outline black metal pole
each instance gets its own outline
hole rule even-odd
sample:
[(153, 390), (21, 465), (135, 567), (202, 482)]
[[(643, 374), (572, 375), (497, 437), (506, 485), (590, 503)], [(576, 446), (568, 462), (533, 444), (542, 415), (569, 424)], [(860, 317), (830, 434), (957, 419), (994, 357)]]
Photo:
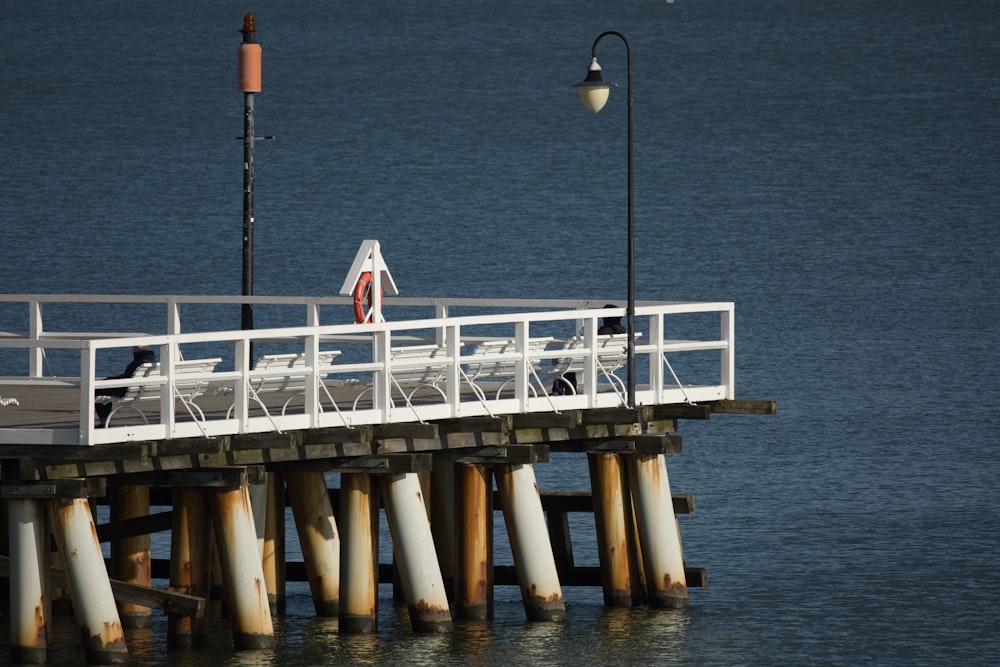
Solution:
[[(253, 242), (254, 210), (253, 206), (254, 186), (254, 93), (248, 91), (244, 96), (244, 119), (243, 152), (244, 165), (243, 176), (243, 222), (242, 245), (242, 295), (253, 296)], [(241, 328), (245, 330), (253, 329), (253, 308), (251, 303), (244, 303), (242, 307), (241, 320)]]
[(626, 314), (628, 334), (627, 353), (627, 402), (629, 407), (635, 407), (635, 347), (634, 343), (635, 319), (634, 229), (633, 136), (633, 106), (630, 45), (625, 36), (616, 31), (607, 31), (602, 33), (595, 39), (592, 49), (592, 57), (597, 58), (597, 45), (605, 36), (612, 35), (619, 37), (625, 45), (627, 56), (627, 211), (628, 218), (627, 237), (627, 310)]
[[(254, 172), (254, 146), (255, 138), (254, 115), (254, 93), (261, 91), (261, 50), (256, 37), (254, 17), (249, 11), (244, 17), (242, 31), (242, 40), (238, 54), (238, 70), (239, 86), (244, 95), (243, 168), (243, 213), (242, 236), (242, 296), (252, 297), (254, 292), (253, 284)], [(254, 328), (252, 302), (242, 303), (241, 314), (241, 329), (250, 330)], [(252, 364), (253, 348), (251, 344), (248, 362)]]

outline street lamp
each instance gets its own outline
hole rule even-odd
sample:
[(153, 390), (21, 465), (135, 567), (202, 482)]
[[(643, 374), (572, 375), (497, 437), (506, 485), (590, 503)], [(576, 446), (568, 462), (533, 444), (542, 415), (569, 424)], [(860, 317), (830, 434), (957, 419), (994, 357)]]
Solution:
[(627, 399), (628, 407), (635, 407), (635, 360), (634, 337), (635, 325), (634, 242), (633, 187), (633, 106), (631, 72), (631, 51), (629, 42), (621, 33), (614, 31), (607, 31), (600, 34), (595, 40), (592, 47), (592, 59), (585, 80), (576, 85), (582, 102), (587, 109), (594, 113), (599, 112), (607, 102), (612, 84), (603, 80), (597, 58), (597, 45), (605, 37), (611, 35), (617, 36), (625, 44), (627, 59), (627, 199), (628, 222), (627, 245), (627, 328), (629, 334), (627, 338)]

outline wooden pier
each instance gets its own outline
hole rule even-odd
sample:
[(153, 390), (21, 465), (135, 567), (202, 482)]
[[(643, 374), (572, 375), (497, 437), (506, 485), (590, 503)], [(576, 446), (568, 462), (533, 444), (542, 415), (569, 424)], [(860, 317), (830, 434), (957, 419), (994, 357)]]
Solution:
[[(387, 305), (433, 308), (432, 316), (372, 324), (322, 324), (319, 312), (348, 305), (339, 298), (252, 298), (256, 306), (305, 306), (305, 325), (247, 331), (181, 332), (180, 305), (238, 306), (246, 297), (0, 296), (0, 302), (28, 303), (28, 327), (0, 335), (0, 346), (27, 353), (25, 375), (0, 379), (0, 489), (8, 538), (0, 571), (9, 575), (12, 661), (39, 664), (47, 659), (53, 602), (71, 599), (88, 661), (105, 664), (127, 661), (126, 628), (148, 626), (151, 613), (168, 613), (168, 645), (194, 648), (207, 642), (205, 616), (214, 596), (224, 598), (237, 650), (274, 646), (273, 615), (282, 613), (287, 579), (308, 580), (316, 615), (338, 617), (340, 632), (377, 632), (378, 583), (392, 581), (416, 632), (448, 632), (456, 622), (492, 618), (494, 585), (518, 585), (528, 621), (559, 622), (566, 617), (563, 586), (601, 586), (607, 606), (685, 607), (689, 588), (705, 584), (704, 571), (685, 564), (676, 516), (693, 510), (693, 496), (672, 493), (665, 456), (681, 452), (678, 422), (722, 413), (771, 414), (773, 402), (735, 400), (732, 304), (639, 303), (635, 349), (640, 381), (634, 407), (625, 403), (607, 339), (597, 335), (602, 317), (623, 313), (586, 302), (502, 302), (386, 299)], [(50, 333), (42, 324), (42, 305), (53, 302), (166, 306), (166, 323), (135, 322), (141, 333)], [(538, 489), (534, 467), (547, 464), (553, 451), (587, 456), (590, 481), (571, 493)], [(158, 351), (155, 372), (105, 381), (97, 370), (107, 349), (120, 357), (140, 343)], [(567, 514), (593, 512), (600, 567), (581, 567), (575, 562)], [(120, 406), (105, 429), (95, 427), (94, 395), (121, 386), (135, 401)], [(494, 567), (493, 516), (502, 513), (514, 567)], [(702, 337), (668, 338), (674, 318), (715, 316)], [(287, 563), (285, 557), (286, 506), (294, 522), (304, 562)], [(52, 350), (70, 350), (74, 373), (45, 374)], [(555, 367), (574, 370), (575, 393), (553, 393)], [(379, 555), (379, 516), (384, 509), (394, 553)], [(150, 535), (169, 531), (170, 554), (152, 553)], [(110, 504), (109, 524), (96, 525), (94, 505)], [(461, 308), (491, 308), (489, 314), (457, 315)], [(571, 345), (556, 336), (559, 331), (579, 332)], [(708, 351), (711, 361), (680, 362)], [(681, 382), (686, 372), (703, 374), (695, 382)], [(332, 488), (327, 473), (338, 473), (339, 486)], [(214, 362), (188, 370), (195, 358)], [(106, 563), (101, 543), (112, 545)]]

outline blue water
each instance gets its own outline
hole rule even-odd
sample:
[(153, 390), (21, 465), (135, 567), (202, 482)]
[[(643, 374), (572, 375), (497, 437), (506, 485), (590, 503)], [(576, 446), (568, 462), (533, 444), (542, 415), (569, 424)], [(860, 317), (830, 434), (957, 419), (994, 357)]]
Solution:
[[(515, 589), (498, 588), (497, 619), (491, 626), (461, 626), (451, 637), (415, 637), (384, 594), (378, 637), (342, 637), (328, 621), (314, 619), (307, 593), (296, 589), (276, 652), (236, 654), (221, 646), (199, 655), (165, 651), (162, 632), (129, 638), (134, 664), (367, 664), (988, 665), (1000, 663), (998, 377), (1000, 156), (1000, 12), (990, 0), (797, 2), (793, 0), (564, 1), (323, 3), (294, 0), (259, 9), (232, 2), (135, 3), (99, 0), (61, 5), (3, 2), (0, 26), (0, 219), (4, 235), (0, 280), (4, 292), (240, 293), (243, 96), (236, 90), (235, 56), (243, 12), (254, 9), (264, 54), (264, 91), (256, 97), (257, 133), (278, 138), (257, 143), (255, 288), (258, 294), (331, 294), (337, 292), (361, 239), (378, 238), (402, 295), (620, 299), (625, 296), (625, 48), (611, 37), (598, 47), (606, 78), (621, 83), (600, 115), (585, 112), (570, 86), (584, 77), (594, 37), (618, 29), (631, 40), (634, 91), (636, 268), (639, 299), (723, 300), (737, 303), (737, 396), (778, 401), (775, 417), (716, 416), (706, 423), (681, 423), (685, 452), (668, 460), (673, 490), (695, 493), (697, 512), (681, 520), (687, 564), (709, 568), (709, 587), (693, 591), (687, 611), (604, 610), (597, 590), (566, 589), (569, 620), (564, 626), (527, 625)], [(556, 458), (537, 472), (544, 489), (586, 489), (586, 467), (578, 458)], [(596, 564), (585, 517), (578, 517), (577, 562)], [(75, 631), (65, 632), (55, 664), (79, 661)]]

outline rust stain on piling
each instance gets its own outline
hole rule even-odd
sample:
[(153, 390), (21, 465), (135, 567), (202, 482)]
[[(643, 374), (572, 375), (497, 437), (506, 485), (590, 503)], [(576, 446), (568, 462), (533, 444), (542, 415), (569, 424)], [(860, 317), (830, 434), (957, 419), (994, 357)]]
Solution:
[(103, 632), (95, 634), (91, 632), (90, 627), (85, 625), (81, 626), (81, 636), (85, 645), (95, 649), (101, 649), (114, 646), (125, 646), (125, 641), (123, 631), (120, 623), (103, 622)]
[(664, 575), (663, 580), (663, 591), (672, 591), (677, 592), (686, 591), (687, 587), (685, 583), (681, 581), (673, 581), (669, 573)]
[(35, 646), (44, 646), (46, 643), (47, 632), (44, 612), (45, 606), (44, 598), (40, 598), (38, 605), (34, 608), (35, 624)]
[(544, 604), (549, 604), (561, 601), (562, 597), (561, 592), (557, 591), (546, 597), (539, 595), (537, 591), (537, 584), (531, 583), (529, 597), (533, 600), (538, 601)]
[(430, 613), (435, 614), (446, 614), (450, 613), (449, 608), (429, 603), (424, 599), (422, 598), (413, 605), (412, 609), (422, 614), (426, 614)]

